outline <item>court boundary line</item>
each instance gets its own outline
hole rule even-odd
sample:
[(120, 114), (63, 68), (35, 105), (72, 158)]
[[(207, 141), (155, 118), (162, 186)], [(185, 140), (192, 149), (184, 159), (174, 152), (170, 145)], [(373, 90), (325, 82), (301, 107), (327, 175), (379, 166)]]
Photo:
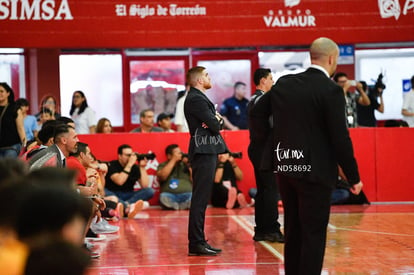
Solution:
[(409, 234), (393, 233), (377, 231), (373, 231), (365, 230), (350, 228), (338, 227), (330, 223), (329, 222), (328, 227), (329, 229), (336, 230), (350, 231), (364, 233), (369, 233), (381, 235), (401, 236), (406, 237), (414, 237), (414, 234)]
[[(238, 224), (251, 236), (255, 235), (254, 234), (254, 230), (247, 225), (248, 224), (247, 221), (246, 221), (239, 216), (235, 215), (231, 215), (230, 217)], [(284, 256), (278, 251), (265, 241), (259, 241), (259, 243), (263, 246), (272, 254), (277, 258), (283, 262), (284, 262)]]

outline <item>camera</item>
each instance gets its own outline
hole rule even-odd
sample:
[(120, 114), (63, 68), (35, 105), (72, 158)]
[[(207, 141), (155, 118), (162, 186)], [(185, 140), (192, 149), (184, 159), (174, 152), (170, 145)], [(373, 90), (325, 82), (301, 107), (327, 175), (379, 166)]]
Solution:
[(355, 87), (357, 85), (357, 81), (355, 80), (349, 80), (350, 85)]
[(137, 160), (140, 161), (144, 159), (145, 157), (148, 160), (154, 160), (156, 156), (154, 153), (140, 154), (136, 152), (135, 153), (137, 157)]
[(229, 155), (234, 158), (241, 159), (242, 157), (242, 152), (229, 152)]

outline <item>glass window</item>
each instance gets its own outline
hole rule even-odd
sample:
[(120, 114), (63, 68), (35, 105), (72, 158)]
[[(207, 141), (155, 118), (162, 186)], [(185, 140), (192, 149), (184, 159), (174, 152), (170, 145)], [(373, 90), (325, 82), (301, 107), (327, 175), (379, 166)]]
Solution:
[(221, 105), (223, 101), (227, 98), (232, 97), (234, 93), (234, 84), (239, 81), (245, 83), (247, 88), (245, 96), (248, 99), (250, 99), (251, 93), (251, 60), (247, 59), (242, 59), (240, 60), (208, 60), (198, 61), (197, 64), (198, 66), (202, 66), (206, 68), (211, 78), (212, 83), (212, 87), (206, 94), (210, 99), (213, 103), (217, 104), (217, 110), (220, 110)]
[(113, 126), (124, 126), (123, 113), (122, 58), (121, 54), (68, 55), (60, 55), (60, 71), (61, 107), (62, 115), (69, 116), (73, 92), (77, 90), (82, 90), (85, 94), (89, 105), (96, 113), (96, 119), (98, 120), (103, 117), (108, 118)]
[(23, 50), (21, 49), (0, 49), (0, 82), (5, 82), (9, 84), (12, 88), (15, 93), (15, 99), (22, 97), (26, 98), (25, 83), (25, 78), (24, 55), (22, 54)]
[(130, 83), (131, 105), (131, 122), (134, 124), (140, 124), (139, 113), (145, 109), (151, 109), (154, 111), (155, 117), (161, 112), (174, 113), (176, 104), (177, 92), (185, 89), (185, 60), (133, 60), (129, 62), (130, 72)]
[(271, 69), (273, 76), (274, 81), (276, 82), (278, 78), (284, 75), (297, 73), (302, 72), (307, 69), (310, 65), (310, 56), (308, 52), (304, 51), (303, 52), (297, 51), (289, 51), (285, 52), (259, 52), (259, 59), (260, 67), (265, 68)]
[(409, 82), (414, 73), (414, 48), (407, 48), (405, 49), (382, 49), (360, 50), (355, 50), (356, 66), (356, 80), (366, 81), (369, 86), (374, 85), (380, 73), (384, 75), (383, 81), (386, 86), (386, 88), (383, 93), (384, 107), (384, 113), (375, 112), (375, 115), (378, 120), (397, 119), (402, 118), (401, 112), (403, 101), (403, 92), (410, 90), (404, 88), (403, 84)]

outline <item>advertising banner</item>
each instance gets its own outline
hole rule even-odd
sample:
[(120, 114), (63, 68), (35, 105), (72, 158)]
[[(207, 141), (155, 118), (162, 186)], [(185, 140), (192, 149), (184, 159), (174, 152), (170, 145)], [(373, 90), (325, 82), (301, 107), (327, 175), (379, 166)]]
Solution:
[(329, 37), (342, 44), (395, 42), (414, 41), (414, 0), (371, 0), (367, 1), (353, 0), (346, 1), (340, 0), (263, 0), (259, 1), (253, 0), (227, 1), (222, 0), (196, 1), (167, 1), (95, 0), (82, 1), (68, 0), (0, 0), (0, 47), (29, 47), (92, 48), (100, 47), (111, 48), (149, 48), (263, 46), (296, 45), (308, 45), (310, 41), (321, 36)]

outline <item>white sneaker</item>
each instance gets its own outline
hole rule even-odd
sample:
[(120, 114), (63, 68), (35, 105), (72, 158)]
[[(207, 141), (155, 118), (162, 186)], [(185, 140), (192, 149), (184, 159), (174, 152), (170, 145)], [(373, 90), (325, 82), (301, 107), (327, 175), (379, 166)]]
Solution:
[(94, 222), (93, 221), (90, 227), (93, 232), (97, 234), (105, 234), (114, 233), (119, 231), (119, 226), (110, 225), (105, 219), (101, 219), (98, 223)]

